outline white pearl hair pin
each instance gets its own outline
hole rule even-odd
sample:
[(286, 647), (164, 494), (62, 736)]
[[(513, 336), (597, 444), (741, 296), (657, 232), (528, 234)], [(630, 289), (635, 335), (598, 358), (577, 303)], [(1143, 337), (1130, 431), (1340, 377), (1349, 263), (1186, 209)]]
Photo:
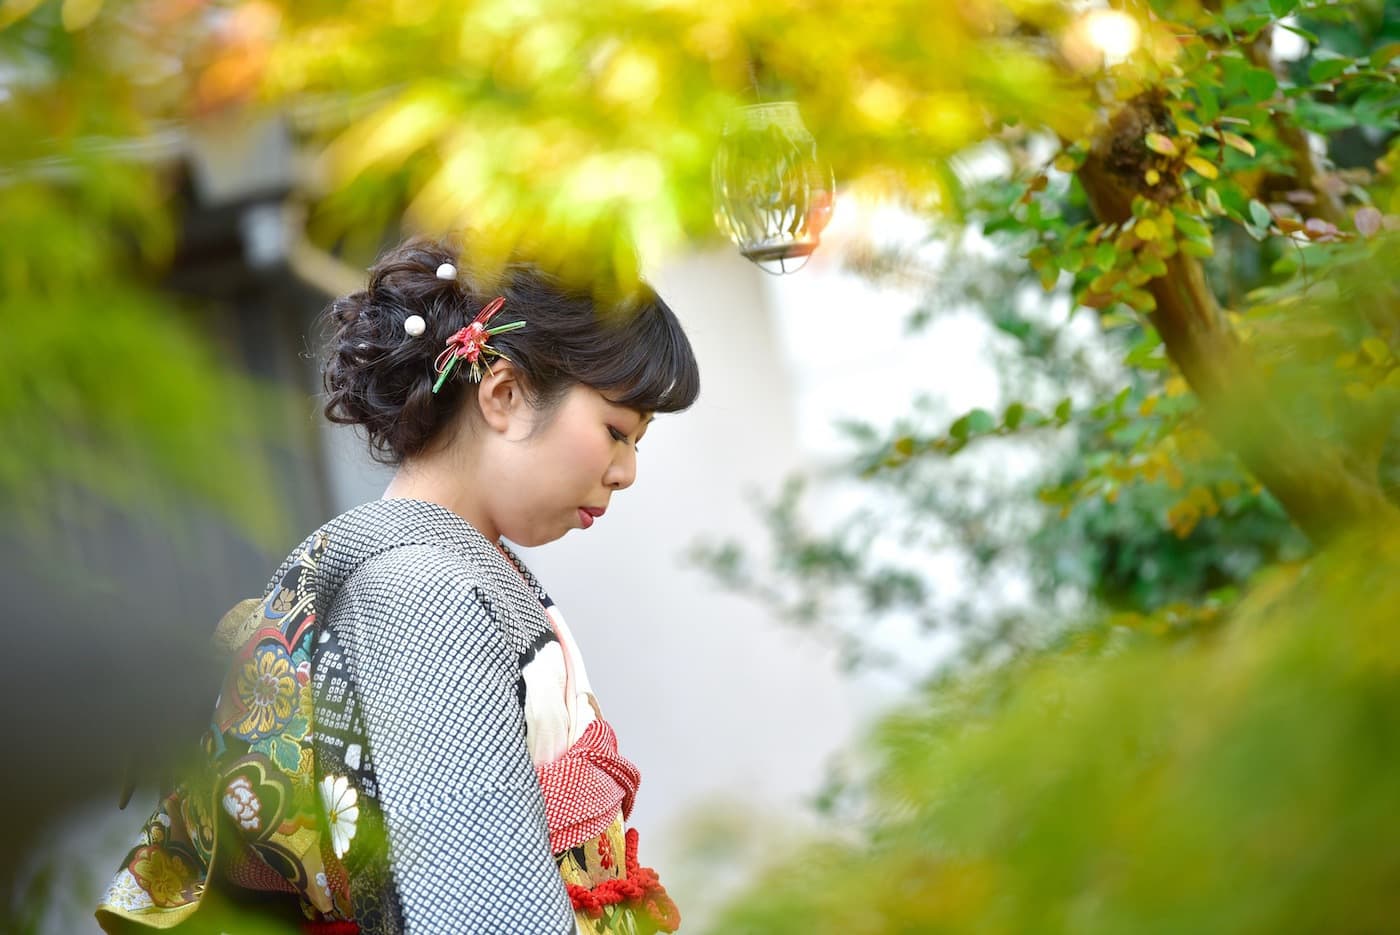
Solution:
[(457, 276), (457, 269), (452, 263), (443, 263), (436, 269), (436, 278), (443, 280), (454, 280)]
[(424, 318), (415, 314), (407, 317), (404, 322), (404, 329), (407, 334), (412, 337), (417, 337), (422, 335), (426, 329), (426, 324)]

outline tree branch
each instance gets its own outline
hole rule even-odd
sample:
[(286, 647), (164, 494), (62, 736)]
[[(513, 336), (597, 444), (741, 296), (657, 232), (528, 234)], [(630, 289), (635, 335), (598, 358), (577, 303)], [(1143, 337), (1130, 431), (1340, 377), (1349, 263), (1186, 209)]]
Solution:
[[(1293, 174), (1300, 187), (1308, 190), (1316, 198), (1309, 213), (1339, 227), (1347, 225), (1347, 214), (1340, 198), (1325, 184), (1324, 175), (1305, 132), (1276, 110), (1271, 110), (1271, 121), (1280, 141), (1289, 147)], [(1282, 78), (1270, 55), (1273, 26), (1262, 30), (1254, 42), (1242, 45), (1251, 63)]]

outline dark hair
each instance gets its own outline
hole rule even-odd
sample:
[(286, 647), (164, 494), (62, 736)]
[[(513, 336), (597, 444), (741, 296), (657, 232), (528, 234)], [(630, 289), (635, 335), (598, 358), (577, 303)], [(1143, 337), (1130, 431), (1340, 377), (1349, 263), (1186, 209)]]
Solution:
[[(418, 238), (385, 253), (371, 269), (367, 289), (332, 301), (322, 316), (331, 333), (321, 376), (327, 393), (324, 415), (333, 422), (364, 427), (374, 459), (394, 465), (424, 450), (456, 418), (464, 401), (475, 399), (473, 383), (460, 365), (435, 395), (433, 362), (451, 337), (497, 295), (505, 297), (504, 309), (492, 319), (491, 326), (524, 320), (527, 327), (492, 337), (490, 344), (509, 357), (523, 375), (522, 388), (533, 407), (549, 412), (575, 383), (592, 386), (614, 403), (645, 412), (677, 412), (689, 407), (699, 394), (699, 371), (691, 346), (673, 312), (651, 288), (643, 285), (617, 300), (599, 300), (585, 290), (567, 288), (560, 279), (525, 261), (513, 261), (489, 282), (478, 282), (464, 266), (454, 243)], [(424, 335), (410, 338), (404, 330), (404, 320), (416, 313), (427, 323)], [(439, 279), (435, 273), (443, 262), (459, 266), (456, 279)]]

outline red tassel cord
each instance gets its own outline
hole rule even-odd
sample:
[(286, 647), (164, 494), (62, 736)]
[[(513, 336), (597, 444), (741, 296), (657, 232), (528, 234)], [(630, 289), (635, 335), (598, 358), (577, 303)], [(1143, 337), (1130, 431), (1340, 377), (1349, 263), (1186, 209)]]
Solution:
[(575, 884), (566, 885), (574, 909), (592, 918), (600, 918), (606, 907), (620, 905), (650, 917), (663, 932), (674, 932), (680, 925), (680, 912), (662, 886), (655, 871), (638, 865), (637, 853), (639, 836), (635, 828), (626, 831), (625, 877), (604, 881), (591, 889)]

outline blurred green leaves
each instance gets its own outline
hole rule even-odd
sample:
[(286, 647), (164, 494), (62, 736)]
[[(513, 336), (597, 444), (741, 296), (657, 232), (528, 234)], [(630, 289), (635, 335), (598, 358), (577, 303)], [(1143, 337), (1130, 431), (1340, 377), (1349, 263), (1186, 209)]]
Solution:
[[(936, 199), (951, 208), (944, 160), (1001, 121), (1045, 125), (1065, 133), (1081, 130), (1092, 113), (1082, 81), (1057, 69), (1034, 43), (1019, 40), (997, 10), (973, 10), (951, 3), (888, 2), (868, 11), (839, 4), (655, 3), (612, 0), (594, 5), (419, 2), (410, 11), (374, 3), (277, 5), (280, 24), (262, 85), (274, 99), (297, 100), (324, 116), (317, 135), (329, 144), (318, 170), (329, 196), (315, 222), (319, 238), (349, 237), (374, 206), (337, 197), (366, 181), (379, 198), (394, 198), (411, 227), (433, 230), (471, 228), (475, 254), (491, 259), (522, 243), (581, 274), (605, 275), (636, 247), (661, 257), (687, 243), (715, 239), (709, 188), (711, 158), (734, 107), (757, 100), (797, 99), (841, 181), (895, 186), (909, 199)], [(1054, 30), (1064, 25), (1065, 11), (1047, 4), (1017, 10), (1028, 21)]]
[(0, 318), (0, 434), (0, 494), (13, 520), (36, 532), (45, 529), (57, 505), (84, 493), (134, 511), (197, 503), (219, 511), (244, 534), (262, 543), (284, 534), (264, 452), (276, 431), (259, 419), (277, 407), (274, 391), (248, 382), (195, 325), (192, 314), (158, 286), (161, 269), (173, 254), (178, 234), (170, 203), (172, 180), (154, 124), (178, 115), (179, 86), (142, 90), (151, 61), (181, 38), (167, 33), (154, 38), (128, 26), (129, 5), (109, 3), (102, 18), (92, 20), (101, 4), (46, 4), (0, 32), (0, 63), (8, 71), (0, 115)]
[(869, 748), (876, 764), (860, 808), (867, 821), (850, 839), (807, 847), (802, 857), (770, 870), (711, 929), (724, 932), (959, 932), (1117, 933), (1366, 932), (1386, 930), (1397, 909), (1393, 779), (1400, 761), (1400, 637), (1392, 624), (1400, 599), (1400, 542), (1393, 534), (1341, 543), (1303, 575), (1279, 571), (1262, 580), (1228, 630), (1206, 631), (1177, 644), (1105, 624), (1067, 634), (1057, 646), (996, 671), (945, 678), (881, 726)]
[(96, 163), (94, 174), (72, 189), (16, 183), (5, 189), (6, 211), (0, 213), (0, 239), (13, 246), (0, 261), (0, 318), (6, 337), (0, 347), (0, 430), (10, 442), (0, 449), (0, 497), (11, 504), (11, 515), (41, 528), (51, 499), (78, 489), (126, 507), (141, 508), (175, 493), (222, 510), (246, 534), (258, 539), (281, 532), (260, 446), (275, 434), (257, 416), (269, 411), (271, 389), (258, 389), (221, 358), (176, 306), (120, 266), (140, 257), (119, 241), (144, 229), (149, 249), (164, 249), (160, 216), (145, 216), (123, 225), (123, 212), (143, 204), (153, 180), (137, 169)]

